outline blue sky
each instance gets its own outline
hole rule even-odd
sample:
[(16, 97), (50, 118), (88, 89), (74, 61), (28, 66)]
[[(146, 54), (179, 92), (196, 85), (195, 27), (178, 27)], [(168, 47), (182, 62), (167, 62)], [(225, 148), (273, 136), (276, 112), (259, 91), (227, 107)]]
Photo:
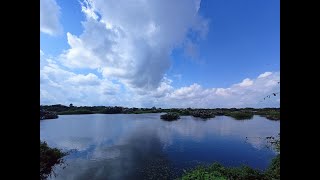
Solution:
[(268, 94), (281, 91), (278, 83), (280, 76), (280, 0), (248, 0), (244, 1), (232, 0), (197, 0), (173, 1), (165, 0), (153, 1), (97, 0), (83, 1), (41, 0), (40, 15), (40, 94), (41, 104), (67, 104), (72, 103), (76, 105), (114, 105), (142, 107), (156, 106), (161, 107), (279, 107), (280, 101), (280, 96), (264, 99)]

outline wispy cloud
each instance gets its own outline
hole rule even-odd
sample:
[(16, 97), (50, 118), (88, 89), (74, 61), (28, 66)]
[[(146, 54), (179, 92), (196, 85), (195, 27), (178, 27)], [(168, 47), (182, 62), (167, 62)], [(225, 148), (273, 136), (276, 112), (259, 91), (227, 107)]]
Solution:
[(57, 35), (62, 33), (63, 29), (61, 24), (59, 20), (59, 18), (61, 14), (60, 8), (56, 1), (54, 0), (40, 0), (40, 31), (47, 34), (52, 35)]
[(118, 105), (130, 107), (150, 107), (154, 106), (161, 107), (191, 107), (195, 108), (222, 107), (279, 107), (279, 97), (273, 97), (261, 102), (264, 96), (280, 91), (278, 82), (280, 77), (280, 72), (270, 72), (268, 77), (261, 77), (262, 74), (254, 79), (247, 78), (227, 88), (204, 88), (199, 84), (195, 83), (189, 86), (178, 88), (174, 88), (172, 85), (173, 80), (166, 77), (162, 79), (157, 88), (152, 91), (148, 91), (144, 89), (139, 89), (133, 88), (129, 85), (120, 81), (112, 80), (112, 78), (100, 77), (93, 73), (82, 74), (78, 74), (66, 69), (61, 65), (50, 58), (46, 59), (42, 58), (41, 69), (41, 82), (40, 86), (41, 90), (41, 104), (57, 104), (55, 103), (67, 104), (72, 103), (76, 105)]

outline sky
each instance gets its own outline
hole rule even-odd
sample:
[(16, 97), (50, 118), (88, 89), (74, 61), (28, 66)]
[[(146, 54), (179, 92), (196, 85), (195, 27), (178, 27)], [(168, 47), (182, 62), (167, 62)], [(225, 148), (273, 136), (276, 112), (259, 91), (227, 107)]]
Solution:
[(180, 108), (203, 108), (280, 107), (280, 93), (275, 96), (272, 94), (280, 92), (280, 4), (279, 0), (119, 0), (40, 0), (40, 104), (46, 105), (55, 104), (82, 106), (92, 106), (101, 105), (106, 106)]

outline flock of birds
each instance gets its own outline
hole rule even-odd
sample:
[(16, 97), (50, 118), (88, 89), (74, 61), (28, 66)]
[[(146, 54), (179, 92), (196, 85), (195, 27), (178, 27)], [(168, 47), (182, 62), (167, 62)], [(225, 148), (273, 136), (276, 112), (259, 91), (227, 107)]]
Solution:
[[(267, 98), (269, 98), (273, 96), (277, 96), (275, 95), (280, 94), (280, 92), (275, 92), (277, 93), (273, 93), (264, 97), (262, 101), (261, 99), (260, 102), (261, 102)], [(277, 83), (280, 84), (280, 81)]]

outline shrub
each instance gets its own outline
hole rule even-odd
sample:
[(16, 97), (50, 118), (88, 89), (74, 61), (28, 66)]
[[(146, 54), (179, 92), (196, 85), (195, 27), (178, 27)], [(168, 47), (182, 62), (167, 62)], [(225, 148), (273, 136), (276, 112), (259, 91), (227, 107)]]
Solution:
[(254, 114), (252, 112), (238, 111), (233, 111), (235, 112), (230, 112), (226, 114), (226, 116), (230, 116), (237, 120), (239, 120), (252, 119)]
[(164, 114), (160, 116), (160, 118), (167, 121), (171, 121), (175, 120), (180, 119), (180, 117), (178, 113), (169, 112), (169, 113)]
[(46, 142), (42, 142), (40, 139), (40, 179), (43, 180), (47, 179), (53, 173), (53, 167), (56, 165), (60, 165), (64, 163), (63, 158), (63, 157), (67, 155), (69, 153), (63, 152), (60, 149), (54, 148), (49, 147)]

